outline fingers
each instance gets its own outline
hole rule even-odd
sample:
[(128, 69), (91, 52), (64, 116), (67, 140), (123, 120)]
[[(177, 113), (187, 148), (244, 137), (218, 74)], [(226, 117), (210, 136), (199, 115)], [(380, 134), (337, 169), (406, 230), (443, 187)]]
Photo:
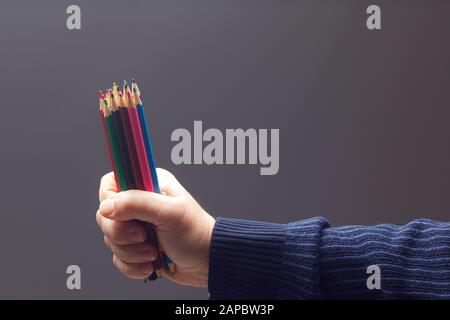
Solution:
[(104, 238), (106, 246), (121, 260), (124, 262), (133, 264), (140, 263), (144, 263), (153, 262), (157, 257), (157, 252), (155, 248), (148, 243), (144, 243), (133, 245), (118, 245), (114, 243), (106, 236)]
[(115, 255), (113, 255), (113, 264), (118, 268), (121, 273), (128, 277), (132, 279), (144, 279), (150, 275), (154, 270), (153, 264), (151, 263), (139, 263), (131, 264), (123, 261)]
[[(162, 193), (171, 196), (175, 196), (183, 194), (187, 192), (178, 181), (173, 174), (166, 170), (161, 168), (157, 168), (157, 174), (160, 186), (160, 188)], [(106, 174), (101, 178), (99, 193), (99, 198), (100, 202), (104, 200), (117, 193), (118, 191), (114, 174), (114, 172), (110, 172)]]
[(186, 198), (191, 196), (170, 172), (158, 168), (157, 172), (160, 184), (161, 194), (150, 192), (134, 190), (119, 192), (113, 171), (107, 174), (101, 178), (99, 190), (100, 207), (96, 215), (97, 223), (104, 234), (105, 244), (113, 253), (113, 264), (126, 276), (133, 279), (146, 279), (154, 270), (153, 262), (157, 259), (158, 253), (157, 249), (148, 242), (152, 237), (148, 235), (146, 227), (134, 220), (149, 222), (163, 231), (163, 225), (168, 227), (176, 221), (187, 212)]
[(97, 222), (103, 234), (109, 238), (113, 243), (120, 245), (127, 245), (143, 243), (147, 237), (147, 233), (146, 229), (142, 225), (137, 222), (133, 221), (117, 221), (106, 218), (101, 215), (99, 211), (97, 211)]
[(104, 200), (117, 193), (117, 188), (114, 173), (112, 172), (106, 174), (101, 178), (99, 190), (99, 200), (100, 202)]
[(138, 220), (153, 223), (156, 227), (165, 221), (171, 220), (175, 216), (177, 216), (183, 213), (183, 206), (179, 204), (179, 199), (150, 192), (135, 190), (130, 190), (118, 193), (112, 197), (101, 202), (99, 210), (102, 215), (107, 218), (119, 221), (123, 221)]
[(187, 192), (178, 181), (173, 174), (166, 170), (161, 168), (157, 168), (157, 174), (160, 187), (161, 193), (174, 197), (187, 193)]

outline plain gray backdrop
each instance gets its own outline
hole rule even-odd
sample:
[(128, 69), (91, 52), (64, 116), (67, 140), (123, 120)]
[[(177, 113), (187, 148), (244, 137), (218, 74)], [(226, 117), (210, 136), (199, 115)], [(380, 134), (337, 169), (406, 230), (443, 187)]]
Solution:
[[(450, 2), (446, 0), (357, 1), (353, 0), (257, 0), (59, 1), (3, 0), (0, 4), (0, 173), (0, 298), (78, 298), (206, 299), (208, 290), (177, 286), (164, 279), (150, 284), (125, 278), (113, 267), (111, 254), (105, 247), (95, 221), (100, 177), (111, 169), (98, 110), (97, 89), (109, 87), (113, 81), (136, 78), (142, 90), (158, 165), (171, 171), (212, 215), (280, 222), (285, 223), (314, 216), (325, 216), (335, 225), (389, 223), (403, 224), (419, 216), (448, 221), (450, 210), (450, 41)], [(274, 176), (259, 176), (259, 166), (176, 166), (171, 163), (171, 132), (177, 128), (192, 128), (194, 120), (202, 120), (204, 128), (280, 128), (280, 172)], [(66, 7), (73, 3), (82, 7), (82, 31), (66, 30)], [(376, 3), (382, 8), (382, 31), (369, 31), (366, 27), (366, 7)], [(82, 271), (82, 290), (69, 291), (66, 287), (66, 266), (78, 264)]]

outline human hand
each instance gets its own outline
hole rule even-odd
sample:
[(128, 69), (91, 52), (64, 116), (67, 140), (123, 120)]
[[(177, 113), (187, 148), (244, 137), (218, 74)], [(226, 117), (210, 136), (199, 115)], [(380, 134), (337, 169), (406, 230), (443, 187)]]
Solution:
[(100, 207), (96, 215), (97, 222), (104, 235), (104, 239), (107, 246), (113, 253), (113, 264), (127, 277), (135, 279), (144, 279), (154, 271), (152, 262), (157, 258), (157, 249), (147, 241), (147, 232), (145, 227), (136, 220), (152, 223), (158, 239), (160, 248), (169, 256), (175, 265), (175, 275), (164, 270), (163, 274), (174, 282), (195, 287), (207, 287), (208, 283), (209, 259), (209, 253), (212, 233), (215, 223), (215, 219), (205, 211), (201, 207), (169, 171), (157, 168), (157, 172), (161, 190), (161, 194), (136, 190), (117, 192), (113, 171), (102, 177), (99, 190)]

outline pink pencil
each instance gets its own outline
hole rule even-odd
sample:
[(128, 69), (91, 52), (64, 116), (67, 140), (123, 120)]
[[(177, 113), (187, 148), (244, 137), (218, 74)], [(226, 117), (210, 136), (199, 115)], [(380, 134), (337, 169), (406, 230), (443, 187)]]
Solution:
[(144, 190), (153, 192), (154, 191), (150, 168), (148, 163), (147, 158), (144, 141), (140, 127), (140, 123), (136, 107), (133, 105), (131, 95), (128, 89), (126, 92), (126, 97), (128, 98), (126, 102), (126, 108), (128, 112), (130, 120), (130, 124), (132, 131), (132, 135), (135, 146), (140, 169), (144, 187)]

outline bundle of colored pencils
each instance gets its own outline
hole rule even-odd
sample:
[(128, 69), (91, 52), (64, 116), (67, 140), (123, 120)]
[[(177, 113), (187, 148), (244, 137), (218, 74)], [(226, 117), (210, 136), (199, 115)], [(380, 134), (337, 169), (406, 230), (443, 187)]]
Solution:
[[(133, 189), (142, 190), (150, 192), (160, 192), (149, 132), (139, 89), (133, 78), (131, 87), (125, 80), (121, 91), (114, 82), (112, 89), (107, 89), (105, 95), (102, 90), (99, 91), (100, 105), (100, 115), (102, 120), (112, 166), (115, 176), (118, 191)], [(160, 250), (160, 254), (154, 262), (155, 271), (146, 279), (155, 280), (160, 276), (162, 268), (172, 272), (174, 267), (170, 259)], [(152, 226), (147, 225), (148, 241), (158, 248), (158, 240)]]

